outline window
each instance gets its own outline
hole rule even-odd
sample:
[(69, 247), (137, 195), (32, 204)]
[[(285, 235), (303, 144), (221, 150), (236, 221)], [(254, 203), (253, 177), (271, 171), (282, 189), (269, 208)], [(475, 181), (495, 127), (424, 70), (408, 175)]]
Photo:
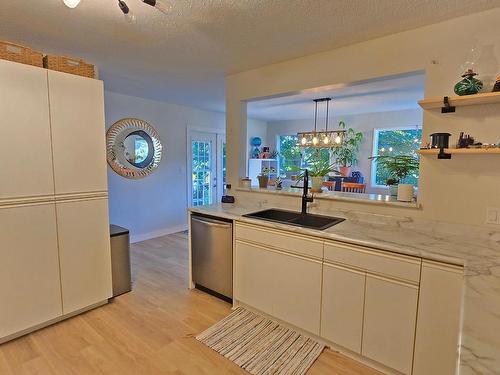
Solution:
[[(303, 149), (297, 145), (298, 141), (297, 135), (280, 135), (278, 138), (279, 162), (279, 172), (280, 176), (285, 176), (289, 179), (291, 175), (298, 174), (298, 169), (303, 169), (308, 167), (307, 160), (312, 156), (313, 152), (319, 151), (318, 149), (308, 148)], [(332, 158), (328, 149), (320, 149), (321, 158), (328, 161)]]
[(200, 141), (196, 140), (192, 142), (192, 206), (196, 207), (197, 206), (207, 205), (212, 203), (212, 167), (213, 169), (212, 160), (212, 142), (208, 141)]
[[(416, 155), (416, 151), (421, 147), (421, 128), (416, 127), (414, 128), (382, 129), (375, 129), (374, 136), (373, 156), (380, 155), (389, 155), (393, 156), (400, 155)], [(378, 166), (376, 162), (373, 162), (371, 179), (372, 186), (385, 186), (387, 179), (390, 177), (384, 169)], [(418, 171), (407, 179), (407, 183), (417, 186), (419, 177)]]
[(296, 135), (280, 135), (278, 138), (278, 142), (279, 158), (278, 162), (279, 166), (279, 175), (288, 178), (293, 174), (297, 174), (297, 169), (301, 168), (302, 156), (300, 148), (297, 145), (298, 139)]

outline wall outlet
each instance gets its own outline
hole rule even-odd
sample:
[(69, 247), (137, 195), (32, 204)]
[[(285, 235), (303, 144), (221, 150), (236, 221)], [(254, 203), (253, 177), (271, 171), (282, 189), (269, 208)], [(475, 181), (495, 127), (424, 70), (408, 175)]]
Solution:
[(487, 224), (493, 224), (500, 225), (500, 208), (487, 208), (486, 221)]

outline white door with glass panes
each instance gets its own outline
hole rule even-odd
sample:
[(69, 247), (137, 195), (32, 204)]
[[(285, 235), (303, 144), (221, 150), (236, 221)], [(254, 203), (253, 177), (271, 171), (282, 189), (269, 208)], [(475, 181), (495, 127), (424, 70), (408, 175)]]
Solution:
[(224, 169), (225, 159), (223, 156), (225, 142), (222, 134), (194, 131), (190, 133), (189, 165), (191, 178), (189, 182), (189, 205), (193, 207), (213, 204), (217, 202), (222, 195), (223, 189)]

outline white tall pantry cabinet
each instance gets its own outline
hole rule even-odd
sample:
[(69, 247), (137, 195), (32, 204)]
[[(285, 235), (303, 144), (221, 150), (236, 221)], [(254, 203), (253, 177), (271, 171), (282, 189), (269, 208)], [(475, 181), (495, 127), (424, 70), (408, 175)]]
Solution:
[(0, 311), (0, 343), (35, 329), (106, 302), (111, 295), (111, 269), (107, 193), (103, 85), (100, 81), (0, 60), (0, 99), (2, 139), (0, 150)]

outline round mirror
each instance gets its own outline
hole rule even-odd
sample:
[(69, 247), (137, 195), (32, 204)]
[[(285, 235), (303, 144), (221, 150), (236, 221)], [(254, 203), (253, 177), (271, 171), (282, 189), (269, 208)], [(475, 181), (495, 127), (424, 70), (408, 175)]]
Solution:
[(153, 157), (154, 153), (154, 149), (153, 142), (150, 136), (144, 131), (141, 130), (130, 133), (125, 139), (124, 142), (124, 149), (125, 157), (129, 163), (138, 168), (144, 168), (149, 165)]
[(139, 119), (128, 118), (120, 120), (111, 126), (107, 133), (107, 157), (108, 163), (113, 170), (125, 178), (137, 179), (145, 177), (154, 171), (158, 166), (161, 159), (162, 151), (162, 145), (156, 131), (151, 125), (144, 121)]

